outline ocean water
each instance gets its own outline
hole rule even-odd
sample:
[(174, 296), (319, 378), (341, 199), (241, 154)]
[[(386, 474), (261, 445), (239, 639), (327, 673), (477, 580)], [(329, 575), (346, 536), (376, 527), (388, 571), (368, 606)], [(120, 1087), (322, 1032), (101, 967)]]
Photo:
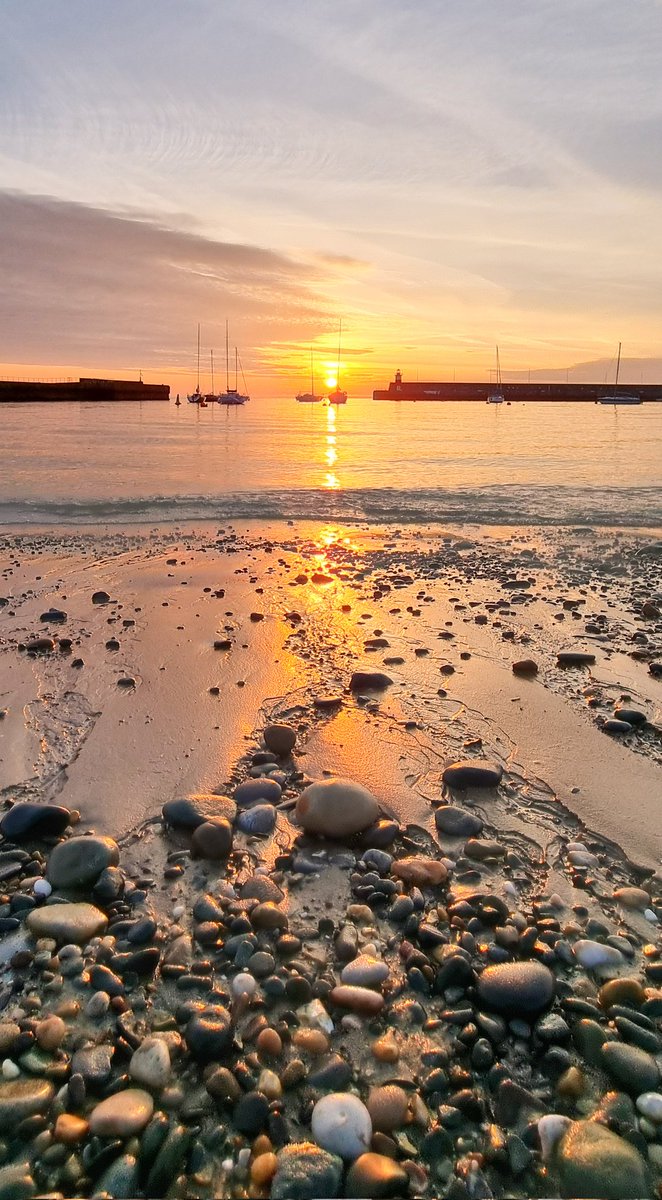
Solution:
[(7, 525), (154, 524), (201, 520), (290, 519), (382, 523), (593, 525), (648, 528), (662, 528), (662, 404), (623, 409), (581, 404), (392, 403), (350, 398), (345, 408), (298, 405), (293, 399), (253, 400), (240, 410), (168, 404), (78, 404), (0, 405), (0, 523)]

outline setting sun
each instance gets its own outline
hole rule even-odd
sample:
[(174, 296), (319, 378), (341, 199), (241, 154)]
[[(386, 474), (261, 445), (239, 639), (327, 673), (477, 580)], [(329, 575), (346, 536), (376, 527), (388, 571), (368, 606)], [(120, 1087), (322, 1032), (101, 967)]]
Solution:
[(329, 374), (325, 379), (325, 385), (330, 388), (336, 387), (337, 383), (337, 376), (334, 374)]

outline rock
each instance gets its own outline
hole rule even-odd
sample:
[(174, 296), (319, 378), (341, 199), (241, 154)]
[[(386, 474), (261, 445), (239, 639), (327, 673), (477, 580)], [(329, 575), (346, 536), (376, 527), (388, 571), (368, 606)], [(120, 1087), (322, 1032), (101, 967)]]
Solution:
[(601, 974), (616, 971), (624, 965), (624, 958), (620, 951), (612, 946), (589, 939), (579, 939), (573, 946), (574, 957), (585, 968)]
[(643, 911), (651, 904), (651, 895), (642, 888), (626, 886), (616, 889), (613, 894), (614, 899), (625, 908)]
[(368, 988), (349, 985), (339, 985), (332, 989), (329, 996), (330, 1002), (340, 1007), (347, 1008), (363, 1015), (376, 1015), (384, 1007), (384, 999), (382, 995)]
[(164, 1039), (155, 1037), (147, 1037), (137, 1048), (132, 1056), (129, 1066), (129, 1075), (138, 1083), (155, 1090), (160, 1090), (169, 1082), (171, 1071), (171, 1066), (169, 1049)]
[(286, 913), (275, 903), (267, 901), (258, 904), (251, 910), (250, 917), (251, 923), (255, 928), (271, 930), (276, 929), (287, 929), (288, 925), (288, 918)]
[(360, 785), (346, 779), (329, 779), (310, 784), (299, 796), (296, 807), (296, 817), (300, 825), (308, 832), (332, 838), (343, 838), (360, 832), (375, 822), (379, 815), (378, 803), (374, 796)]
[(618, 977), (602, 985), (598, 995), (599, 1004), (603, 1009), (607, 1010), (614, 1005), (633, 1005), (638, 1008), (643, 1004), (646, 998), (646, 993), (640, 981), (633, 977)]
[(503, 776), (503, 769), (500, 764), (494, 763), (484, 760), (471, 759), (454, 763), (447, 766), (444, 771), (442, 777), (443, 782), (451, 788), (463, 789), (470, 788), (492, 788), (498, 786)]
[(240, 811), (236, 824), (241, 831), (252, 836), (268, 836), (276, 826), (276, 813), (274, 807), (269, 804), (256, 804), (255, 806)]
[(188, 1047), (193, 1057), (203, 1063), (220, 1061), (231, 1047), (233, 1040), (233, 1032), (230, 1014), (222, 1005), (207, 1007), (192, 1016), (186, 1025), (185, 1036)]
[(29, 640), (25, 645), (25, 650), (30, 653), (49, 653), (55, 650), (55, 640), (49, 637), (37, 637)]
[(48, 1052), (53, 1052), (60, 1046), (66, 1035), (66, 1026), (61, 1017), (54, 1015), (39, 1022), (35, 1032), (36, 1039), (39, 1046)]
[(647, 600), (642, 605), (641, 611), (643, 616), (648, 619), (658, 619), (662, 614), (661, 610), (654, 602)]
[(79, 888), (94, 884), (103, 870), (119, 863), (119, 847), (111, 838), (97, 836), (79, 836), (61, 842), (52, 850), (48, 860), (46, 876), (54, 888)]
[(271, 1184), (271, 1200), (317, 1200), (321, 1197), (332, 1199), (338, 1196), (342, 1177), (343, 1167), (342, 1159), (309, 1142), (286, 1145), (277, 1155), (277, 1168)]
[(316, 1143), (324, 1149), (346, 1160), (354, 1160), (369, 1149), (372, 1136), (372, 1125), (369, 1112), (363, 1103), (351, 1093), (331, 1093), (318, 1101), (313, 1110), (311, 1120), (311, 1130)]
[(487, 967), (478, 978), (478, 994), (481, 1004), (490, 1009), (510, 1017), (534, 1015), (539, 1013), (550, 1005), (555, 993), (555, 978), (551, 971), (541, 963), (533, 962), (513, 962)]
[(49, 804), (39, 804), (31, 802), (20, 802), (15, 804), (5, 813), (0, 821), (0, 831), (5, 838), (12, 841), (19, 841), (25, 838), (39, 838), (47, 836), (60, 836), (69, 825), (70, 811), (63, 807)]
[(348, 1171), (345, 1190), (345, 1195), (353, 1198), (376, 1197), (402, 1197), (408, 1194), (409, 1178), (406, 1171), (401, 1164), (383, 1154), (368, 1152), (359, 1156)]
[(641, 1156), (635, 1147), (601, 1124), (589, 1121), (574, 1121), (558, 1145), (557, 1159), (561, 1196), (571, 1198), (602, 1198), (608, 1200), (640, 1200), (652, 1196), (652, 1186), (648, 1170)]
[(370, 1091), (367, 1101), (367, 1108), (371, 1118), (373, 1130), (389, 1133), (405, 1124), (408, 1116), (408, 1097), (404, 1089), (394, 1084), (377, 1087), (373, 1087)]
[(102, 590), (98, 590), (93, 593), (92, 598), (92, 603), (96, 605), (105, 604), (110, 603), (110, 595), (106, 591)]
[(138, 1194), (139, 1184), (139, 1168), (137, 1158), (133, 1155), (126, 1153), (117, 1157), (95, 1181), (95, 1195), (112, 1197), (116, 1200), (129, 1200)]
[(623, 707), (616, 707), (614, 714), (614, 718), (621, 721), (625, 722), (631, 726), (636, 727), (643, 727), (647, 722), (647, 718), (645, 714), (639, 710)]
[(13, 1128), (25, 1118), (47, 1112), (55, 1093), (55, 1088), (50, 1081), (39, 1077), (0, 1080), (0, 1129), (4, 1132)]
[(282, 789), (277, 781), (266, 777), (248, 780), (237, 786), (233, 794), (236, 805), (240, 808), (248, 808), (258, 804), (267, 804), (276, 805), (280, 803), (282, 796)]
[(435, 822), (438, 830), (448, 836), (464, 838), (478, 836), (483, 830), (483, 821), (475, 814), (451, 805), (446, 805), (437, 809), (435, 813)]
[(615, 735), (627, 735), (633, 732), (633, 727), (627, 722), (613, 718), (607, 718), (601, 726), (604, 732)]
[(112, 1095), (95, 1106), (89, 1117), (90, 1133), (100, 1137), (129, 1137), (140, 1133), (151, 1119), (154, 1109), (154, 1102), (150, 1094), (143, 1090), (135, 1088), (128, 1088)]
[(378, 958), (365, 954), (361, 954), (346, 965), (341, 972), (341, 980), (343, 984), (356, 985), (369, 988), (378, 986), (388, 978), (389, 968), (387, 964)]
[(480, 839), (470, 839), (465, 843), (464, 852), (466, 857), (478, 861), (504, 857), (506, 853), (506, 848), (494, 840)]
[(241, 888), (240, 894), (242, 899), (255, 899), (261, 902), (271, 902), (277, 904), (284, 900), (284, 893), (269, 876), (256, 874), (247, 880)]
[(103, 933), (107, 924), (107, 918), (100, 910), (88, 903), (49, 904), (33, 910), (26, 916), (26, 924), (31, 933), (37, 938), (53, 938), (60, 943), (84, 944), (94, 937)]
[(216, 861), (227, 858), (232, 849), (233, 830), (229, 821), (224, 817), (214, 817), (198, 825), (193, 831), (191, 844), (193, 849), (198, 856), (208, 860)]
[(512, 664), (512, 672), (517, 676), (527, 678), (531, 678), (537, 675), (539, 669), (537, 663), (531, 659), (518, 660)]
[(650, 1054), (636, 1046), (616, 1041), (607, 1041), (601, 1046), (600, 1057), (602, 1067), (619, 1087), (635, 1097), (647, 1092), (655, 1091), (660, 1084), (660, 1070), (654, 1057)]
[(269, 1102), (266, 1096), (258, 1091), (249, 1091), (238, 1100), (233, 1112), (233, 1124), (239, 1132), (248, 1137), (255, 1137), (266, 1128), (269, 1117)]
[(391, 874), (407, 883), (421, 886), (438, 886), (444, 883), (448, 876), (448, 871), (445, 865), (440, 861), (422, 856), (413, 856), (395, 860), (391, 869)]
[(289, 755), (295, 746), (296, 740), (296, 731), (291, 727), (286, 724), (273, 724), (266, 727), (264, 731), (263, 738), (266, 747), (280, 757), (285, 757)]
[(31, 1168), (29, 1163), (25, 1161), (0, 1167), (0, 1200), (29, 1200), (36, 1195), (37, 1189), (31, 1173)]
[(657, 1125), (662, 1123), (662, 1095), (658, 1092), (647, 1092), (638, 1096), (636, 1100), (636, 1107), (638, 1111), (650, 1121)]
[(557, 663), (561, 666), (584, 666), (594, 664), (596, 660), (596, 655), (590, 652), (572, 651), (562, 651), (557, 654)]
[(393, 681), (389, 676), (382, 672), (374, 671), (355, 671), (351, 677), (349, 687), (352, 692), (383, 690), (390, 685)]
[(83, 1077), (86, 1085), (92, 1089), (98, 1089), (104, 1086), (110, 1078), (112, 1067), (112, 1058), (114, 1054), (114, 1046), (100, 1044), (80, 1048), (72, 1055), (71, 1066), (72, 1074), (77, 1074)]
[(163, 805), (162, 814), (165, 823), (177, 827), (193, 829), (214, 817), (222, 817), (232, 823), (236, 816), (236, 805), (233, 800), (228, 797), (207, 793), (189, 794), (185, 798), (169, 801)]
[(327, 1090), (337, 1092), (341, 1090), (346, 1090), (352, 1079), (353, 1072), (350, 1064), (338, 1054), (333, 1054), (308, 1074), (307, 1082), (309, 1086), (321, 1090)]

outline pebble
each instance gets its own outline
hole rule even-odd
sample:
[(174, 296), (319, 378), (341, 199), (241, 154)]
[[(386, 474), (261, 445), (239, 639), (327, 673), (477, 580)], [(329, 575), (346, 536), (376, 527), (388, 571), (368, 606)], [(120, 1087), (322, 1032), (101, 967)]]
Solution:
[(170, 1054), (165, 1040), (157, 1037), (148, 1037), (137, 1047), (132, 1056), (129, 1066), (129, 1074), (136, 1082), (154, 1090), (161, 1090), (169, 1081), (171, 1073), (171, 1067)]
[(615, 890), (613, 894), (614, 899), (625, 908), (643, 911), (650, 905), (651, 898), (649, 893), (640, 888), (634, 887), (622, 887)]
[(643, 1093), (655, 1091), (660, 1082), (660, 1070), (654, 1056), (636, 1046), (614, 1041), (607, 1041), (601, 1046), (600, 1059), (602, 1067), (613, 1080), (625, 1091), (636, 1097)]
[(391, 869), (391, 873), (404, 882), (421, 886), (437, 886), (443, 884), (448, 876), (448, 871), (445, 865), (438, 860), (419, 856), (412, 856), (395, 860)]
[(332, 989), (329, 996), (330, 1002), (340, 1007), (349, 1009), (364, 1015), (375, 1015), (380, 1012), (384, 1005), (384, 999), (381, 994), (364, 987), (345, 985), (339, 985)]
[(296, 819), (306, 832), (320, 834), (332, 838), (343, 838), (360, 832), (375, 822), (379, 815), (379, 807), (376, 799), (369, 791), (358, 784), (346, 779), (327, 779), (310, 784), (299, 796), (296, 806)]
[(140, 1133), (151, 1119), (154, 1109), (154, 1102), (150, 1094), (143, 1090), (134, 1088), (127, 1088), (103, 1100), (95, 1106), (89, 1117), (90, 1133), (102, 1137), (128, 1137)]
[(94, 883), (105, 868), (119, 865), (119, 848), (112, 838), (96, 836), (78, 836), (62, 842), (55, 846), (49, 857), (47, 867), (47, 877), (52, 886), (58, 888), (80, 888)]
[(88, 942), (94, 937), (104, 932), (107, 924), (107, 917), (99, 909), (87, 903), (65, 903), (37, 908), (28, 913), (26, 924), (31, 933), (38, 938), (53, 938), (58, 942), (73, 942), (83, 944)]
[(231, 823), (224, 817), (213, 817), (199, 825), (193, 830), (191, 845), (197, 855), (207, 860), (216, 861), (227, 858), (232, 849), (233, 832)]
[(356, 985), (369, 988), (378, 986), (388, 978), (389, 968), (387, 964), (381, 960), (366, 954), (361, 954), (346, 965), (341, 972), (341, 979), (343, 984)]
[(279, 804), (282, 798), (282, 789), (278, 782), (266, 777), (245, 781), (236, 787), (233, 794), (234, 801), (240, 809), (249, 808), (257, 804), (265, 804), (275, 805)]
[(193, 1015), (186, 1025), (185, 1036), (189, 1049), (194, 1058), (203, 1063), (222, 1060), (232, 1043), (233, 1032), (230, 1014), (222, 1005), (207, 1007)]
[(435, 823), (439, 831), (451, 837), (473, 837), (480, 834), (483, 828), (483, 822), (481, 818), (470, 812), (451, 805), (446, 805), (437, 809), (435, 813)]
[(658, 1092), (646, 1092), (639, 1095), (636, 1099), (636, 1108), (644, 1117), (655, 1125), (662, 1124), (662, 1095)]
[(394, 1084), (371, 1088), (366, 1103), (372, 1123), (373, 1130), (389, 1133), (405, 1124), (408, 1117), (408, 1097), (404, 1089)]
[(240, 812), (236, 823), (238, 828), (246, 834), (254, 836), (266, 836), (272, 832), (276, 824), (276, 811), (272, 805), (264, 804), (258, 804)]
[(232, 823), (236, 816), (237, 807), (234, 801), (228, 797), (207, 793), (194, 793), (183, 798), (170, 801), (163, 805), (162, 814), (164, 822), (175, 827), (194, 829), (213, 817), (223, 817)]
[(277, 1165), (271, 1186), (271, 1200), (316, 1200), (337, 1197), (339, 1193), (343, 1170), (342, 1158), (325, 1150), (311, 1142), (302, 1142), (284, 1146), (277, 1155)]
[(383, 690), (394, 682), (389, 676), (382, 672), (372, 671), (355, 671), (351, 677), (349, 687), (350, 691), (355, 692), (379, 690)]
[(640, 1200), (651, 1195), (652, 1189), (648, 1169), (637, 1149), (627, 1141), (596, 1121), (576, 1121), (571, 1124), (558, 1145), (557, 1160), (562, 1195), (569, 1197), (602, 1197), (608, 1200)]
[(296, 741), (296, 731), (290, 726), (286, 724), (273, 724), (266, 727), (264, 731), (263, 738), (266, 747), (280, 757), (285, 757), (289, 755), (294, 748)]
[(60, 806), (30, 802), (17, 802), (0, 818), (0, 832), (8, 841), (19, 841), (25, 838), (40, 838), (48, 836), (59, 836), (65, 831), (70, 822), (70, 811)]
[(51, 1016), (39, 1022), (35, 1032), (36, 1039), (39, 1046), (46, 1051), (51, 1052), (57, 1049), (61, 1044), (66, 1034), (66, 1026), (64, 1021), (58, 1016)]
[(0, 1130), (5, 1132), (21, 1122), (24, 1118), (45, 1112), (49, 1107), (55, 1092), (53, 1084), (44, 1078), (33, 1077), (25, 1078), (3, 1079), (0, 1083)]
[(350, 1093), (330, 1093), (315, 1104), (311, 1119), (311, 1130), (316, 1143), (324, 1149), (346, 1160), (354, 1160), (369, 1149), (372, 1136), (372, 1125), (370, 1115), (366, 1107), (359, 1098)]
[(488, 1008), (508, 1016), (526, 1016), (540, 1012), (551, 1004), (555, 991), (555, 978), (551, 971), (541, 963), (533, 962), (514, 962), (487, 967), (480, 976), (478, 982), (478, 993), (480, 1002)]
[(623, 956), (619, 950), (612, 946), (589, 939), (580, 939), (573, 945), (573, 952), (576, 959), (584, 968), (601, 973), (607, 973), (618, 970), (624, 963)]
[(388, 1156), (370, 1151), (359, 1156), (349, 1169), (347, 1176), (345, 1194), (354, 1198), (371, 1197), (402, 1197), (409, 1193), (409, 1176), (403, 1165)]
[(503, 769), (501, 765), (486, 760), (470, 759), (447, 765), (443, 772), (442, 777), (443, 782), (452, 788), (464, 789), (469, 788), (492, 788), (498, 786), (503, 776)]

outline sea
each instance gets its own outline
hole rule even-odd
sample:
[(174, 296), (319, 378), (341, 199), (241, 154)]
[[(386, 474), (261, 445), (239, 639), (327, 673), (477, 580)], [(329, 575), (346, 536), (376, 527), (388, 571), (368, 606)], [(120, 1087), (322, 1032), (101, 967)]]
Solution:
[(0, 405), (0, 523), (4, 526), (156, 525), (200, 521), (308, 520), (413, 525), (442, 524), (598, 526), (662, 530), (662, 403), (623, 408), (587, 404), (515, 402), (498, 406), (465, 402), (395, 403), (350, 397), (346, 406), (300, 405), (292, 399), (253, 399), (242, 408), (200, 407), (184, 403), (26, 404)]

